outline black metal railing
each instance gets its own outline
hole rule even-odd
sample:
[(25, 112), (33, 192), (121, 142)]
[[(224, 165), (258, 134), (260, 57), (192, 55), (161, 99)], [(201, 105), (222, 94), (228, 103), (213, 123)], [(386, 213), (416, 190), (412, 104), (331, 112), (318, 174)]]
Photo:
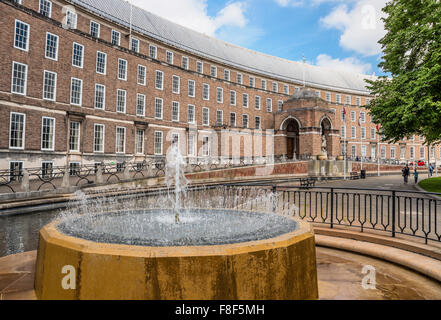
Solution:
[(342, 226), (362, 232), (366, 230), (373, 230), (388, 234), (394, 238), (399, 234), (423, 239), (426, 244), (430, 241), (441, 242), (441, 195), (433, 193), (395, 190), (324, 187), (305, 188), (293, 186), (281, 186), (269, 184), (251, 185), (226, 185), (224, 204), (226, 208), (233, 208), (255, 210), (271, 210), (278, 213), (293, 215), (309, 222), (327, 225), (331, 228)]
[[(165, 156), (156, 156), (140, 162), (120, 162), (98, 163), (87, 165), (78, 165), (67, 167), (52, 166), (43, 168), (22, 168), (19, 170), (0, 170), (0, 194), (9, 193), (14, 193), (28, 191), (51, 191), (61, 189), (66, 187), (66, 185), (78, 187), (99, 183), (117, 183), (124, 180), (140, 179), (150, 177), (160, 177), (165, 175)], [(198, 157), (188, 158), (184, 173), (194, 173), (206, 171), (234, 168), (271, 163), (281, 163), (293, 161), (285, 157), (279, 156), (277, 157), (262, 157), (258, 158), (244, 157), (228, 158), (222, 159), (206, 157)], [(27, 179), (23, 179), (26, 175)]]
[[(190, 187), (185, 197), (186, 207), (202, 207), (269, 212), (294, 216), (312, 223), (324, 225), (330, 228), (342, 227), (361, 232), (372, 231), (393, 237), (400, 235), (422, 239), (427, 245), (430, 241), (441, 244), (441, 194), (413, 191), (328, 187), (313, 187), (287, 186), (259, 183), (261, 184), (225, 184), (209, 186)], [(165, 195), (163, 190), (157, 190), (144, 194), (155, 197)], [(171, 188), (167, 193), (174, 193)]]

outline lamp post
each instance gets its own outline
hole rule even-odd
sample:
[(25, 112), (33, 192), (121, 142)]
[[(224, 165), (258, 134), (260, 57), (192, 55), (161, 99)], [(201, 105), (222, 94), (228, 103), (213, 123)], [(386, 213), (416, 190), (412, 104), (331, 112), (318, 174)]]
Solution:
[(377, 136), (378, 140), (377, 147), (377, 162), (378, 176), (380, 176), (380, 136), (378, 130), (378, 125), (377, 127)]
[(344, 156), (344, 180), (348, 179), (347, 178), (347, 165), (346, 160), (347, 162), (347, 152), (346, 135), (346, 127), (345, 125), (344, 142), (343, 150)]
[(430, 158), (431, 156), (430, 151), (430, 147), (429, 143), (427, 147), (428, 149), (428, 161), (426, 165), (427, 167), (428, 178), (430, 178)]

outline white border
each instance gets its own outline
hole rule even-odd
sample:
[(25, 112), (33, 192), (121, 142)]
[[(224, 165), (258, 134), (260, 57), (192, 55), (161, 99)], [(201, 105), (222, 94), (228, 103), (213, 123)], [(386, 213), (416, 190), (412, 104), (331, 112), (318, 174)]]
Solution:
[[(104, 153), (105, 149), (105, 124), (95, 123), (94, 122), (93, 131), (94, 129), (93, 140), (93, 146), (92, 144), (93, 153)], [(95, 131), (96, 126), (100, 126), (103, 128), (102, 133), (102, 151), (96, 151), (95, 149), (96, 133), (96, 129)]]
[[(127, 90), (121, 89), (117, 89), (116, 104), (116, 113), (118, 113), (125, 114), (127, 109)], [(120, 92), (124, 92), (124, 111), (119, 111), (118, 108), (118, 99), (119, 95), (117, 94)]]
[[(95, 70), (97, 74), (106, 75), (107, 71), (107, 53), (103, 52), (98, 50), (96, 56), (96, 66)], [(104, 71), (103, 73), (98, 71), (97, 69), (98, 65), (98, 57), (100, 53), (103, 54), (104, 54), (105, 60), (104, 67)]]
[[(163, 153), (163, 131), (156, 131), (155, 129), (154, 133), (153, 146), (154, 155), (162, 155)], [(161, 139), (160, 149), (161, 149), (160, 153), (157, 153), (156, 150), (156, 133), (160, 133)]]
[[(137, 93), (136, 98), (136, 116), (146, 117), (145, 116), (146, 106), (146, 96), (145, 94)], [(143, 113), (141, 114), (138, 113), (138, 100), (139, 96), (142, 96), (144, 98), (143, 109)]]
[[(180, 94), (180, 77), (176, 75), (172, 75), (172, 93), (175, 94)], [(174, 78), (177, 78), (178, 82), (178, 89), (176, 93), (174, 90)]]
[[(127, 81), (128, 64), (127, 60), (120, 58), (118, 58), (118, 62), (117, 77), (118, 80)], [(120, 62), (122, 61), (126, 62), (125, 63), (124, 78), (120, 78)]]
[(90, 20), (89, 29), (89, 33), (92, 37), (93, 36), (91, 32), (92, 30), (92, 23), (94, 23), (98, 25), (98, 36), (97, 34), (96, 38), (100, 38), (100, 35), (101, 27), (100, 23), (97, 22), (93, 20)]
[[(45, 58), (55, 61), (58, 61), (59, 49), (59, 36), (55, 34), (48, 32), (46, 32), (46, 36), (45, 53)], [(57, 40), (56, 43), (56, 57), (54, 58), (47, 56), (48, 39), (48, 35), (55, 36)]]
[[(203, 107), (202, 110), (202, 125), (205, 126), (210, 126), (210, 108), (208, 107)], [(207, 123), (204, 123), (204, 110), (208, 110), (207, 119)]]
[[(43, 83), (42, 98), (43, 100), (52, 101), (56, 101), (57, 91), (57, 76), (58, 76), (56, 72), (51, 71), (47, 70), (44, 70), (43, 73)], [(55, 74), (55, 82), (54, 93), (54, 97), (53, 99), (49, 99), (44, 97), (45, 95), (45, 80), (46, 72), (50, 73)]]
[[(71, 77), (70, 92), (70, 104), (73, 105), (78, 106), (82, 106), (82, 99), (83, 85), (83, 81), (82, 79), (74, 78), (76, 77)], [(72, 103), (72, 86), (73, 80), (79, 80), (80, 82), (80, 100), (80, 104)]]
[[(14, 112), (10, 112), (9, 123), (9, 149), (16, 150), (23, 150), (25, 149), (25, 145), (26, 127), (26, 114), (24, 113)], [(11, 142), (12, 124), (12, 114), (24, 115), (23, 116), (23, 128), (22, 143), (22, 147), (11, 147)]]
[[(121, 40), (121, 32), (114, 29), (112, 29), (111, 32), (110, 36), (111, 36), (110, 42), (113, 46), (114, 45), (120, 46)], [(117, 44), (113, 44), (113, 36), (114, 32), (116, 34), (118, 34), (118, 42)]]
[[(202, 99), (205, 101), (209, 101), (210, 99), (210, 85), (207, 83), (203, 83), (202, 88)], [(206, 85), (208, 89), (207, 90), (207, 98), (204, 97), (204, 89)]]
[[(115, 153), (118, 154), (125, 154), (126, 152), (126, 127), (116, 126), (115, 131)], [(117, 151), (118, 147), (118, 129), (123, 129), (124, 134), (124, 138), (123, 151), (121, 152)]]
[[(53, 151), (55, 150), (55, 146), (56, 128), (56, 119), (52, 117), (42, 116), (41, 119), (41, 134), (40, 138), (41, 142), (40, 145), (42, 151)], [(50, 148), (43, 148), (43, 129), (44, 119), (53, 120), (53, 130), (52, 143), (52, 147)]]
[[(155, 73), (155, 89), (159, 90), (163, 90), (164, 88), (164, 72), (160, 70), (156, 70)], [(161, 86), (159, 89), (157, 85), (158, 83), (157, 78), (158, 80), (158, 74), (159, 72), (162, 76), (161, 77)]]
[[(106, 86), (102, 84), (98, 83), (95, 83), (94, 98), (94, 109), (99, 110), (105, 110), (106, 108)], [(104, 88), (103, 93), (103, 108), (97, 108), (96, 103), (96, 97), (97, 89), (97, 85), (100, 86), (102, 86)]]
[[(81, 136), (81, 123), (80, 121), (76, 121), (70, 120), (69, 123), (69, 143), (68, 141), (69, 147), (69, 152), (80, 152)], [(71, 129), (71, 123), (77, 123), (79, 124), (78, 133), (78, 148), (79, 149), (75, 150), (70, 149), (70, 145)]]
[[(14, 30), (13, 47), (16, 49), (27, 52), (29, 51), (30, 32), (30, 26), (29, 24), (17, 19), (15, 19), (14, 26)], [(28, 27), (26, 41), (26, 48), (24, 49), (16, 46), (16, 39), (17, 33), (16, 35), (17, 27), (17, 22), (19, 22), (27, 26)]]
[[(154, 104), (155, 102), (154, 109), (154, 118), (157, 119), (162, 120), (163, 118), (164, 110), (164, 106), (163, 99), (161, 98), (155, 97)], [(157, 101), (161, 101), (161, 116), (159, 117), (156, 116)]]
[[(146, 86), (147, 80), (146, 81), (147, 73), (147, 67), (144, 65), (138, 64), (137, 71), (137, 84), (139, 85)], [(140, 83), (139, 80), (139, 73), (140, 67), (144, 68), (144, 72), (143, 83)]]
[[(196, 81), (194, 80), (189, 79), (188, 82), (188, 96), (194, 98), (196, 95)], [(193, 93), (191, 96), (190, 89), (190, 83), (193, 83)]]
[[(171, 116), (173, 122), (179, 122), (180, 116), (180, 103), (177, 101), (172, 101)], [(177, 119), (173, 119), (173, 104), (176, 103), (177, 103), (178, 111), (177, 115)]]
[[(72, 49), (72, 66), (82, 69), (83, 69), (84, 63), (85, 49), (84, 45), (80, 44), (76, 42), (73, 42)], [(81, 66), (78, 66), (74, 64), (74, 51), (75, 45), (81, 46), (82, 48), (81, 62)]]
[[(12, 66), (11, 83), (11, 93), (26, 96), (27, 92), (27, 85), (28, 69), (28, 65), (26, 64), (14, 61), (13, 60)], [(25, 66), (25, 70), (26, 70), (25, 74), (24, 92), (22, 93), (13, 91), (13, 83), (14, 69), (14, 65), (17, 64)]]

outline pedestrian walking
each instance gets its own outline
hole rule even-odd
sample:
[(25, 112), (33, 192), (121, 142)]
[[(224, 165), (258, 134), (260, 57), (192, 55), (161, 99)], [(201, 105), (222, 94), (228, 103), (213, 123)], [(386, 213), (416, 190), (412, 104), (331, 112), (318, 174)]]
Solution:
[(413, 175), (414, 173), (415, 184), (419, 183), (418, 182), (418, 175), (419, 175), (416, 167), (415, 167), (414, 171)]
[(431, 163), (429, 166), (429, 172), (431, 178), (433, 175), (434, 168), (433, 167)]
[(410, 170), (408, 164), (406, 164), (406, 165), (402, 170), (402, 174), (404, 178), (404, 183), (406, 184), (408, 183), (408, 179), (410, 172)]

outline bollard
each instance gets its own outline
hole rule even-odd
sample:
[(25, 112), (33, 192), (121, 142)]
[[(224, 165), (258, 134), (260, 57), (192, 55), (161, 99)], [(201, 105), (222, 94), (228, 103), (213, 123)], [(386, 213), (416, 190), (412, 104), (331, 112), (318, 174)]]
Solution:
[(131, 176), (130, 178), (130, 167), (128, 163), (123, 164), (125, 165), (123, 175), (124, 176), (124, 180), (130, 180)]
[(154, 164), (151, 162), (146, 165), (147, 167), (147, 177), (152, 177), (154, 176), (154, 172), (153, 167), (154, 169)]
[(64, 189), (68, 189), (70, 186), (70, 171), (69, 167), (66, 166), (64, 172), (63, 179), (61, 187)]
[(102, 184), (104, 182), (103, 177), (103, 164), (100, 163), (97, 167), (96, 180), (97, 184)]
[(21, 191), (24, 192), (28, 192), (30, 191), (29, 178), (29, 174), (28, 170), (24, 169), (23, 171), (23, 175), (21, 183)]

